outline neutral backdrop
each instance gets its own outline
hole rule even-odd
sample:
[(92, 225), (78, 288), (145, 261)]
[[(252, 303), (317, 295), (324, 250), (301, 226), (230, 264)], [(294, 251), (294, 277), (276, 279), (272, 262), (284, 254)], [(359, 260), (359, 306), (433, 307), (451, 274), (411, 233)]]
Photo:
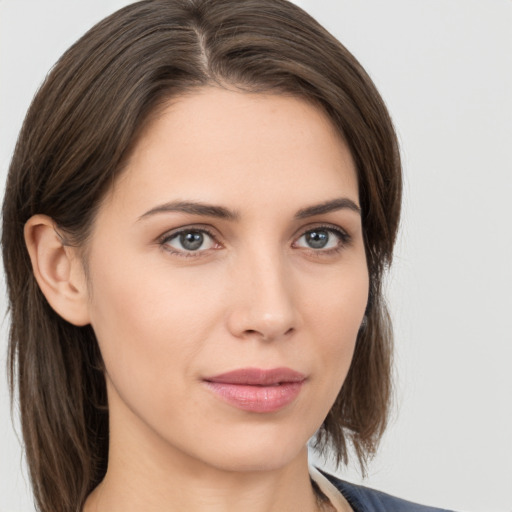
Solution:
[[(391, 110), (401, 141), (405, 172), (405, 194), (402, 226), (394, 266), (388, 282), (388, 294), (396, 332), (396, 403), (394, 417), (364, 484), (413, 500), (465, 512), (512, 512), (512, 118), (512, 0), (305, 0), (296, 2), (312, 14), (347, 46), (370, 72)], [(14, 145), (25, 112), (38, 85), (61, 53), (94, 23), (128, 2), (119, 0), (0, 0), (0, 177), (3, 184)], [(5, 374), (6, 319), (3, 323), (0, 347), (0, 512), (33, 511), (19, 439), (11, 420)], [(355, 467), (339, 469), (338, 474), (352, 481), (362, 481)], [(0, 297), (5, 311), (5, 288), (2, 283)]]

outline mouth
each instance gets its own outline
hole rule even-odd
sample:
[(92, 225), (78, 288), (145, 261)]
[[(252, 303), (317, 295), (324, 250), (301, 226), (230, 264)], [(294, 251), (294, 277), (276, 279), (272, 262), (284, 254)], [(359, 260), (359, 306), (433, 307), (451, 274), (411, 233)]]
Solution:
[(298, 396), (306, 379), (304, 374), (288, 368), (278, 368), (267, 370), (255, 368), (243, 368), (204, 379), (205, 385), (220, 398), (232, 406), (245, 411), (259, 413), (267, 413), (279, 411), (294, 401)]

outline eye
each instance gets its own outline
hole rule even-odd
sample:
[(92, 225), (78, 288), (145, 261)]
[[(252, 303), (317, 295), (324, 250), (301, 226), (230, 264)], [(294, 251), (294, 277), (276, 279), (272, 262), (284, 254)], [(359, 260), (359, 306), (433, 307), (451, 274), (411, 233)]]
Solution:
[(301, 236), (297, 240), (294, 244), (294, 246), (308, 249), (312, 249), (316, 251), (326, 251), (340, 249), (347, 243), (349, 242), (349, 235), (339, 229), (337, 229), (330, 227), (318, 227), (307, 231)]
[(214, 237), (210, 233), (203, 229), (192, 229), (184, 229), (166, 236), (161, 241), (161, 245), (167, 250), (173, 253), (185, 255), (190, 255), (190, 253), (199, 253), (214, 248), (218, 245)]

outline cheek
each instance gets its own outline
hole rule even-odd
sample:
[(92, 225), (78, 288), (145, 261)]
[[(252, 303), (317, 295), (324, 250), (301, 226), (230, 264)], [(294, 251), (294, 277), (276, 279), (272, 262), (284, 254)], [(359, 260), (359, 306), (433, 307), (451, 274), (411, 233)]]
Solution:
[[(338, 270), (334, 269), (330, 275), (325, 275), (320, 279), (311, 278), (304, 286), (300, 294), (305, 299), (302, 308), (305, 318), (305, 326), (314, 326), (315, 329), (322, 330), (328, 339), (336, 345), (341, 345), (343, 341), (347, 342), (356, 336), (362, 321), (367, 304), (369, 287), (369, 279), (365, 261), (361, 258), (348, 265), (344, 266)], [(336, 344), (336, 339), (341, 342)]]
[[(205, 265), (204, 271), (200, 266), (193, 269), (175, 269), (163, 256), (149, 263), (139, 256), (130, 257), (130, 251), (107, 258), (99, 250), (91, 264), (91, 277), (94, 283), (91, 305), (91, 322), (99, 343), (108, 376), (124, 402), (139, 405), (151, 402), (154, 408), (165, 412), (173, 407), (180, 396), (186, 393), (187, 383), (193, 382), (196, 377), (198, 360), (203, 362), (207, 354), (209, 361), (214, 360), (222, 367), (223, 360), (229, 359), (230, 352), (210, 342), (212, 338), (226, 340), (223, 331), (227, 276), (219, 268), (215, 273)], [(113, 266), (112, 260), (119, 263)]]
[[(186, 372), (187, 366), (197, 351), (211, 314), (201, 308), (201, 296), (192, 289), (166, 277), (165, 269), (133, 265), (125, 259), (118, 265), (112, 265), (97, 259), (95, 263), (94, 288), (91, 303), (91, 323), (96, 334), (108, 374), (112, 380), (120, 386), (131, 386), (136, 383), (140, 389), (156, 389), (161, 379), (177, 378), (180, 374), (172, 369), (181, 369), (181, 373)], [(199, 316), (198, 309), (204, 313)]]
[(359, 330), (363, 319), (367, 304), (369, 285), (369, 279), (365, 261), (361, 260), (353, 265), (346, 267), (338, 275), (323, 281), (324, 287), (313, 294), (309, 293), (308, 304), (304, 309), (306, 316), (305, 321), (306, 329), (312, 329), (311, 338), (315, 344), (313, 350), (321, 359), (321, 364), (325, 371), (325, 376), (331, 380), (331, 392), (334, 399), (342, 385), (351, 363)]
[[(230, 281), (230, 273), (222, 266), (213, 270), (210, 266), (196, 267), (193, 272), (186, 269), (171, 270), (166, 262), (148, 264), (142, 257), (130, 257), (130, 251), (120, 251), (118, 255), (97, 251), (91, 266), (91, 279), (94, 283), (91, 299), (91, 322), (98, 339), (108, 373), (114, 379), (130, 383), (136, 378), (140, 385), (147, 383), (150, 388), (157, 385), (163, 376), (187, 374), (195, 358), (204, 350), (221, 361), (227, 355), (204, 345), (213, 337), (224, 340), (228, 334), (223, 331), (225, 310), (229, 305), (230, 289), (238, 284)], [(368, 275), (363, 251), (345, 264), (335, 267), (319, 266), (305, 271), (303, 267), (291, 265), (293, 288), (290, 299), (297, 310), (299, 349), (305, 359), (312, 358), (337, 378), (348, 370), (357, 334), (366, 306), (368, 291)]]

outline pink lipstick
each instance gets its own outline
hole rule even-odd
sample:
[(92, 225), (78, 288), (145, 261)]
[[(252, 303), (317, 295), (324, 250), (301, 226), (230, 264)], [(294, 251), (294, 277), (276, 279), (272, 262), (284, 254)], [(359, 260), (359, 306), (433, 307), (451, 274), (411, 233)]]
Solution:
[(283, 408), (295, 400), (299, 393), (306, 378), (303, 374), (288, 368), (278, 368), (267, 370), (255, 368), (243, 368), (204, 379), (206, 386), (228, 403), (240, 409), (247, 411), (261, 413), (275, 412)]

